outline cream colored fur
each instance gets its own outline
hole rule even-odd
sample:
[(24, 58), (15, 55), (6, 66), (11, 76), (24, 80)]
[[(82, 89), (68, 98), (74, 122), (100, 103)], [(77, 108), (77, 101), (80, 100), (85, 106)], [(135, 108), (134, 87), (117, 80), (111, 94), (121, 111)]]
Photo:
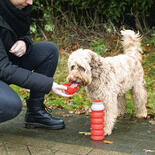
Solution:
[(145, 87), (144, 72), (141, 63), (141, 54), (142, 50), (140, 46), (141, 39), (139, 35), (134, 33), (134, 31), (128, 30), (121, 31), (122, 36), (122, 43), (124, 50), (124, 54), (112, 57), (108, 57), (104, 58), (98, 55), (94, 52), (88, 49), (79, 49), (75, 51), (69, 56), (68, 63), (69, 74), (67, 78), (69, 82), (74, 83), (79, 83), (79, 85), (84, 86), (89, 97), (91, 101), (96, 100), (102, 100), (105, 107), (105, 135), (110, 135), (114, 126), (117, 117), (124, 114), (126, 109), (126, 105), (125, 94), (128, 90), (131, 90), (133, 100), (136, 114), (137, 117), (146, 117), (147, 115), (145, 104), (147, 101), (147, 93)]

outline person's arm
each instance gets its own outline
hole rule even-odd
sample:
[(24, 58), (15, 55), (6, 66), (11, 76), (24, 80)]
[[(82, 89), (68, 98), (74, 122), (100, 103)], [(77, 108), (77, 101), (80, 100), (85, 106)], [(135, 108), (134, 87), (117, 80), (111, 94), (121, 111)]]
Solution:
[(65, 90), (67, 90), (67, 87), (63, 85), (60, 85), (54, 82), (53, 81), (53, 85), (51, 90), (53, 90), (51, 91), (57, 95), (64, 97), (71, 97), (74, 95), (69, 95), (65, 93)]
[(21, 37), (17, 40), (23, 40), (26, 44), (26, 53), (24, 54), (29, 54), (32, 48), (32, 41), (30, 36), (30, 32), (28, 32), (27, 35)]
[(29, 32), (24, 36), (19, 37), (15, 43), (14, 43), (9, 51), (11, 53), (19, 57), (22, 57), (24, 55), (29, 54), (32, 48), (32, 44), (33, 44), (31, 39), (30, 36), (30, 32)]
[(9, 84), (14, 84), (24, 88), (30, 89), (35, 91), (39, 91), (47, 94), (48, 93), (51, 91), (57, 95), (64, 97), (70, 97), (73, 95), (68, 95), (64, 92), (67, 88), (66, 86), (60, 85), (54, 82), (52, 77), (50, 77), (34, 72), (28, 70), (17, 66), (11, 63), (13, 62), (9, 61), (7, 53), (5, 50), (2, 40), (0, 38), (0, 79)]
[(26, 44), (23, 40), (19, 40), (15, 42), (9, 51), (9, 52), (18, 57), (23, 57), (21, 56), (25, 55), (26, 51)]
[(52, 77), (48, 77), (44, 75), (27, 70), (23, 68), (17, 66), (11, 63), (13, 62), (9, 61), (7, 53), (5, 50), (2, 40), (0, 38), (0, 80), (2, 80), (9, 84), (14, 84), (22, 87), (25, 88), (29, 89), (46, 93), (49, 93), (50, 89), (51, 90), (53, 83), (53, 79)]

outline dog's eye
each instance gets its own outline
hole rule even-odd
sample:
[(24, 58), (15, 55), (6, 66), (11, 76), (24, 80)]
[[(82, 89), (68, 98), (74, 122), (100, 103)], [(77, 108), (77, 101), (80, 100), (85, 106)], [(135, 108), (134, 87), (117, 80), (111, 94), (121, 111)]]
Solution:
[(85, 72), (85, 68), (81, 66), (78, 66), (80, 71), (81, 71)]
[(75, 66), (73, 66), (75, 65), (71, 66), (71, 70), (74, 70)]

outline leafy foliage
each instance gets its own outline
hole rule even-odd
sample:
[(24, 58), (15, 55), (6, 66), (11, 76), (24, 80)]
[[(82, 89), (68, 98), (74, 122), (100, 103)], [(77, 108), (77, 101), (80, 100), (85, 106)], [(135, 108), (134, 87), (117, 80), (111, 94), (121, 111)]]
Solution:
[[(72, 24), (75, 25), (83, 25), (88, 26), (92, 28), (97, 24), (109, 22), (115, 23), (117, 26), (121, 26), (127, 24), (132, 27), (134, 28), (136, 27), (138, 31), (144, 32), (143, 27), (146, 31), (148, 28), (148, 21), (151, 28), (155, 22), (154, 17), (153, 11), (154, 9), (154, 4), (155, 2), (152, 0), (135, 0), (137, 1), (129, 0), (125, 0), (121, 1), (111, 0), (107, 1), (99, 0), (65, 0), (63, 1), (59, 0), (55, 1), (47, 0), (36, 0), (34, 2), (33, 15), (32, 15), (35, 22), (37, 21), (37, 26), (36, 26), (38, 29), (38, 25), (43, 29), (47, 31), (51, 31), (52, 32), (61, 25), (67, 28), (72, 26)], [(154, 20), (150, 21), (150, 18)]]
[(103, 40), (100, 39), (96, 41), (90, 43), (90, 45), (93, 51), (94, 51), (101, 56), (107, 51), (106, 47), (103, 41)]
[[(155, 112), (154, 96), (155, 94), (155, 87), (154, 82), (155, 72), (154, 68), (155, 66), (154, 61), (155, 63), (155, 47), (148, 38), (149, 37), (144, 37), (143, 43), (142, 43), (144, 51), (143, 60), (143, 65), (145, 73), (146, 84), (146, 88), (148, 93), (148, 101), (146, 107), (147, 105), (148, 113), (150, 114), (154, 114)], [(46, 96), (46, 100), (45, 101), (46, 105), (53, 107), (59, 108), (63, 108), (76, 112), (80, 114), (82, 112), (77, 112), (79, 109), (82, 110), (91, 106), (91, 103), (87, 96), (84, 88), (79, 88), (79, 89), (74, 95), (72, 98), (63, 98), (58, 96), (51, 93)], [(103, 56), (110, 56), (117, 55), (121, 51), (121, 46), (118, 40), (115, 39), (113, 35), (106, 36), (106, 38), (102, 39), (99, 37), (93, 35), (93, 37), (97, 39), (93, 41), (92, 41), (86, 45), (80, 47), (93, 49), (94, 51)], [(60, 84), (66, 83), (66, 78), (68, 74), (67, 63), (68, 57), (74, 46), (75, 45), (68, 45), (65, 50), (65, 46), (63, 47), (64, 49), (60, 49), (60, 57), (58, 66), (54, 77), (54, 81)], [(132, 114), (133, 114), (134, 110), (134, 109), (131, 96), (128, 92), (126, 95), (127, 101), (127, 113)], [(12, 86), (18, 93), (22, 99), (29, 95), (29, 91), (22, 88), (16, 86)], [(111, 46), (111, 45), (115, 45), (116, 46)]]

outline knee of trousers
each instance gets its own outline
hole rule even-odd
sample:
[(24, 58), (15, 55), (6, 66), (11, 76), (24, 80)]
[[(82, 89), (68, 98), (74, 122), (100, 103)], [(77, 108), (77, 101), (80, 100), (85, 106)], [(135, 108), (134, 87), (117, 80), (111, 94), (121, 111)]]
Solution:
[(21, 112), (22, 108), (22, 103), (21, 99), (17, 96), (13, 98), (8, 97), (7, 99), (5, 98), (1, 99), (0, 104), (1, 104), (0, 107), (0, 122), (3, 122), (14, 118)]
[(50, 42), (44, 42), (45, 47), (46, 45), (46, 49), (48, 52), (48, 56), (49, 58), (53, 58), (57, 61), (58, 61), (59, 53), (59, 49), (58, 48), (54, 43)]

